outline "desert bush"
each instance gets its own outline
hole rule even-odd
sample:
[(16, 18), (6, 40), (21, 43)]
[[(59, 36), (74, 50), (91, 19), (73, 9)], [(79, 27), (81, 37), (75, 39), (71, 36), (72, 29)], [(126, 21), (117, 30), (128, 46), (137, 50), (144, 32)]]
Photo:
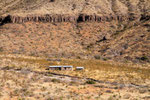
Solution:
[(142, 56), (140, 59), (144, 61), (145, 61), (149, 60), (147, 56)]
[(25, 98), (20, 98), (17, 100), (25, 100)]
[(52, 79), (51, 81), (53, 82), (60, 83), (60, 80), (56, 79)]
[(78, 59), (81, 59), (81, 57), (79, 56), (75, 57)]
[(50, 0), (50, 2), (55, 2), (55, 0)]
[(111, 96), (107, 99), (109, 100), (113, 100), (115, 99)]
[(0, 47), (0, 52), (3, 52), (4, 51), (2, 47)]
[(105, 61), (109, 60), (107, 58), (103, 58), (104, 62)]
[(0, 94), (0, 97), (3, 96), (1, 92)]
[(76, 4), (74, 4), (73, 3), (72, 10), (76, 9)]
[(144, 24), (145, 27), (150, 27), (150, 24)]
[(42, 87), (41, 90), (42, 91), (46, 91), (46, 87)]
[(89, 80), (85, 82), (87, 83), (85, 84), (95, 84), (95, 81), (91, 80)]
[(102, 58), (98, 55), (95, 55), (94, 58), (96, 59), (100, 59)]
[(45, 100), (55, 100), (51, 97), (50, 97)]

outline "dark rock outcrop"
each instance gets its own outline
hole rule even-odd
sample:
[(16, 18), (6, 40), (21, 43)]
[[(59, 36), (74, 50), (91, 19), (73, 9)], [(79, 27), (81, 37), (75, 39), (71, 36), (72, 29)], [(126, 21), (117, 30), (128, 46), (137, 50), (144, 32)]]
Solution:
[(0, 25), (3, 25), (7, 23), (11, 23), (12, 21), (11, 16), (9, 15), (3, 18), (2, 16), (0, 19), (0, 23), (1, 21)]
[(9, 15), (5, 17), (0, 17), (0, 21), (1, 25), (5, 24), (6, 23), (18, 23), (33, 22), (41, 22), (45, 23), (49, 22), (53, 23), (60, 22), (71, 22), (75, 23), (78, 22), (76, 23), (83, 22), (99, 22), (108, 21), (108, 22), (113, 20), (120, 21), (125, 21), (129, 20), (132, 21), (137, 19), (144, 20), (149, 20), (150, 18), (150, 16), (145, 16), (141, 15), (141, 19), (140, 16), (134, 17), (136, 16), (127, 16), (123, 15), (117, 16), (113, 15), (107, 16), (89, 15), (85, 14), (81, 14), (77, 16), (67, 15), (57, 15), (59, 14), (53, 15), (47, 14), (45, 15), (27, 15), (26, 17), (16, 16)]
[(145, 21), (150, 20), (150, 15), (141, 15), (140, 21)]

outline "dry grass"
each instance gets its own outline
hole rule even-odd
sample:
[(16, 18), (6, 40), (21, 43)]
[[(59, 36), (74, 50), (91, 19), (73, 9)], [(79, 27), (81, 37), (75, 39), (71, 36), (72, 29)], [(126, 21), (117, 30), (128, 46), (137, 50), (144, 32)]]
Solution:
[(74, 71), (49, 71), (51, 72), (68, 75), (80, 77), (91, 78), (95, 79), (100, 80), (124, 83), (128, 83), (143, 84), (149, 82), (150, 76), (150, 69), (144, 67), (144, 68), (136, 66), (137, 67), (126, 64), (115, 64), (111, 62), (106, 62), (98, 60), (87, 60), (69, 59), (62, 59), (62, 61), (61, 62), (53, 61), (49, 61), (44, 58), (28, 56), (18, 55), (12, 55), (2, 54), (1, 53), (0, 58), (1, 67), (10, 66), (8, 67), (24, 68), (28, 68), (37, 71), (43, 71), (45, 72), (46, 67), (50, 65), (72, 65), (75, 67), (80, 66), (84, 66), (85, 68), (85, 70), (81, 71), (76, 71), (74, 68)]
[(75, 76), (82, 77), (86, 77), (95, 79), (99, 80), (110, 81), (115, 81), (123, 83), (123, 82), (128, 83), (143, 83), (150, 79), (150, 69), (149, 69), (134, 67), (127, 65), (125, 67), (125, 63), (124, 65), (118, 64), (114, 64), (110, 62), (105, 62), (97, 60), (77, 60), (73, 59), (75, 60), (64, 60), (59, 64), (63, 65), (67, 65), (80, 66), (84, 66), (85, 68), (85, 70), (83, 71), (71, 71), (73, 72), (67, 71), (55, 71), (53, 72), (60, 73)]
[[(145, 92), (144, 94), (140, 93), (143, 92), (145, 88), (139, 88), (129, 87), (131, 88), (125, 87), (122, 89), (119, 88), (119, 85), (117, 86), (109, 84), (101, 83), (94, 82), (83, 79), (64, 76), (50, 75), (46, 75), (29, 71), (23, 70), (27, 68), (35, 71), (45, 72), (46, 66), (51, 65), (59, 65), (57, 64), (63, 65), (84, 66), (86, 70), (82, 71), (50, 71), (52, 72), (74, 76), (91, 78), (99, 80), (112, 81), (123, 83), (121, 82), (141, 84), (149, 86), (149, 83), (143, 83), (150, 79), (150, 69), (141, 68), (125, 66), (117, 64), (115, 65), (109, 62), (104, 62), (97, 60), (85, 60), (69, 59), (71, 60), (64, 59), (60, 62), (53, 61), (49, 61), (44, 58), (20, 55), (4, 54), (0, 54), (0, 67), (7, 67), (5, 66), (23, 69), (19, 71), (7, 70), (0, 70), (0, 100), (6, 99), (21, 100), (25, 98), (27, 99), (34, 100), (40, 99), (41, 100), (49, 100), (53, 99), (58, 100), (77, 100), (121, 100), (126, 97), (123, 96), (130, 94), (129, 98), (134, 98), (139, 99), (143, 98), (147, 96), (149, 92)], [(141, 92), (140, 89), (144, 89)]]

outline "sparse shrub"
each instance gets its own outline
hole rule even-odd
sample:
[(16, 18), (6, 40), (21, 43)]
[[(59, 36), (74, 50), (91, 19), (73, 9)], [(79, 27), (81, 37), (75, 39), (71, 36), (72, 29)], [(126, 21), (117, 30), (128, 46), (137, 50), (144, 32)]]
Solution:
[(81, 57), (79, 56), (75, 57), (78, 59), (81, 59)]
[(48, 74), (49, 78), (50, 77), (54, 76), (52, 74)]
[(46, 87), (42, 87), (41, 90), (42, 91), (46, 91)]
[(87, 83), (85, 84), (95, 84), (95, 81), (91, 80), (89, 80), (85, 82)]
[(105, 61), (109, 60), (107, 58), (103, 58), (104, 62)]
[(25, 100), (25, 98), (20, 98), (17, 100)]
[(121, 32), (117, 30), (114, 34), (115, 35), (117, 35)]
[(53, 82), (60, 83), (60, 80), (56, 79), (52, 79), (51, 81)]
[(102, 58), (98, 55), (95, 55), (94, 58), (96, 59), (100, 59)]
[(1, 92), (0, 94), (0, 97), (3, 96)]
[(76, 25), (77, 29), (82, 29), (82, 26), (77, 25), (77, 27)]
[(77, 9), (76, 8), (76, 4), (73, 4), (72, 9), (73, 10)]
[(79, 84), (77, 82), (73, 81), (72, 82), (71, 80), (70, 85), (74, 85)]
[(50, 0), (50, 2), (55, 2), (55, 0)]
[(36, 53), (34, 52), (32, 52), (28, 55), (31, 56), (36, 56)]
[(145, 27), (150, 27), (150, 24), (144, 24)]
[(148, 57), (146, 56), (144, 56), (140, 58), (141, 60), (146, 61), (148, 60)]
[(115, 99), (111, 96), (107, 99), (109, 100), (113, 100)]
[(45, 100), (55, 100), (51, 97), (50, 97)]
[(4, 51), (2, 47), (0, 47), (0, 52), (3, 52)]

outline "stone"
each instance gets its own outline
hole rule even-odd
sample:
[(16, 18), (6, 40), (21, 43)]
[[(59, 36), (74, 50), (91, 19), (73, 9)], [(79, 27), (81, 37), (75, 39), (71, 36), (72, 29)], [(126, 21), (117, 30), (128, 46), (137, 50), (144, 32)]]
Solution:
[(129, 94), (125, 94), (124, 96), (123, 94), (123, 99), (128, 99), (132, 96)]
[(139, 93), (143, 94), (147, 92), (147, 90), (145, 89), (139, 89)]
[(114, 93), (110, 90), (106, 90), (106, 93)]
[(147, 96), (143, 97), (143, 99), (148, 100), (150, 100), (150, 96)]

